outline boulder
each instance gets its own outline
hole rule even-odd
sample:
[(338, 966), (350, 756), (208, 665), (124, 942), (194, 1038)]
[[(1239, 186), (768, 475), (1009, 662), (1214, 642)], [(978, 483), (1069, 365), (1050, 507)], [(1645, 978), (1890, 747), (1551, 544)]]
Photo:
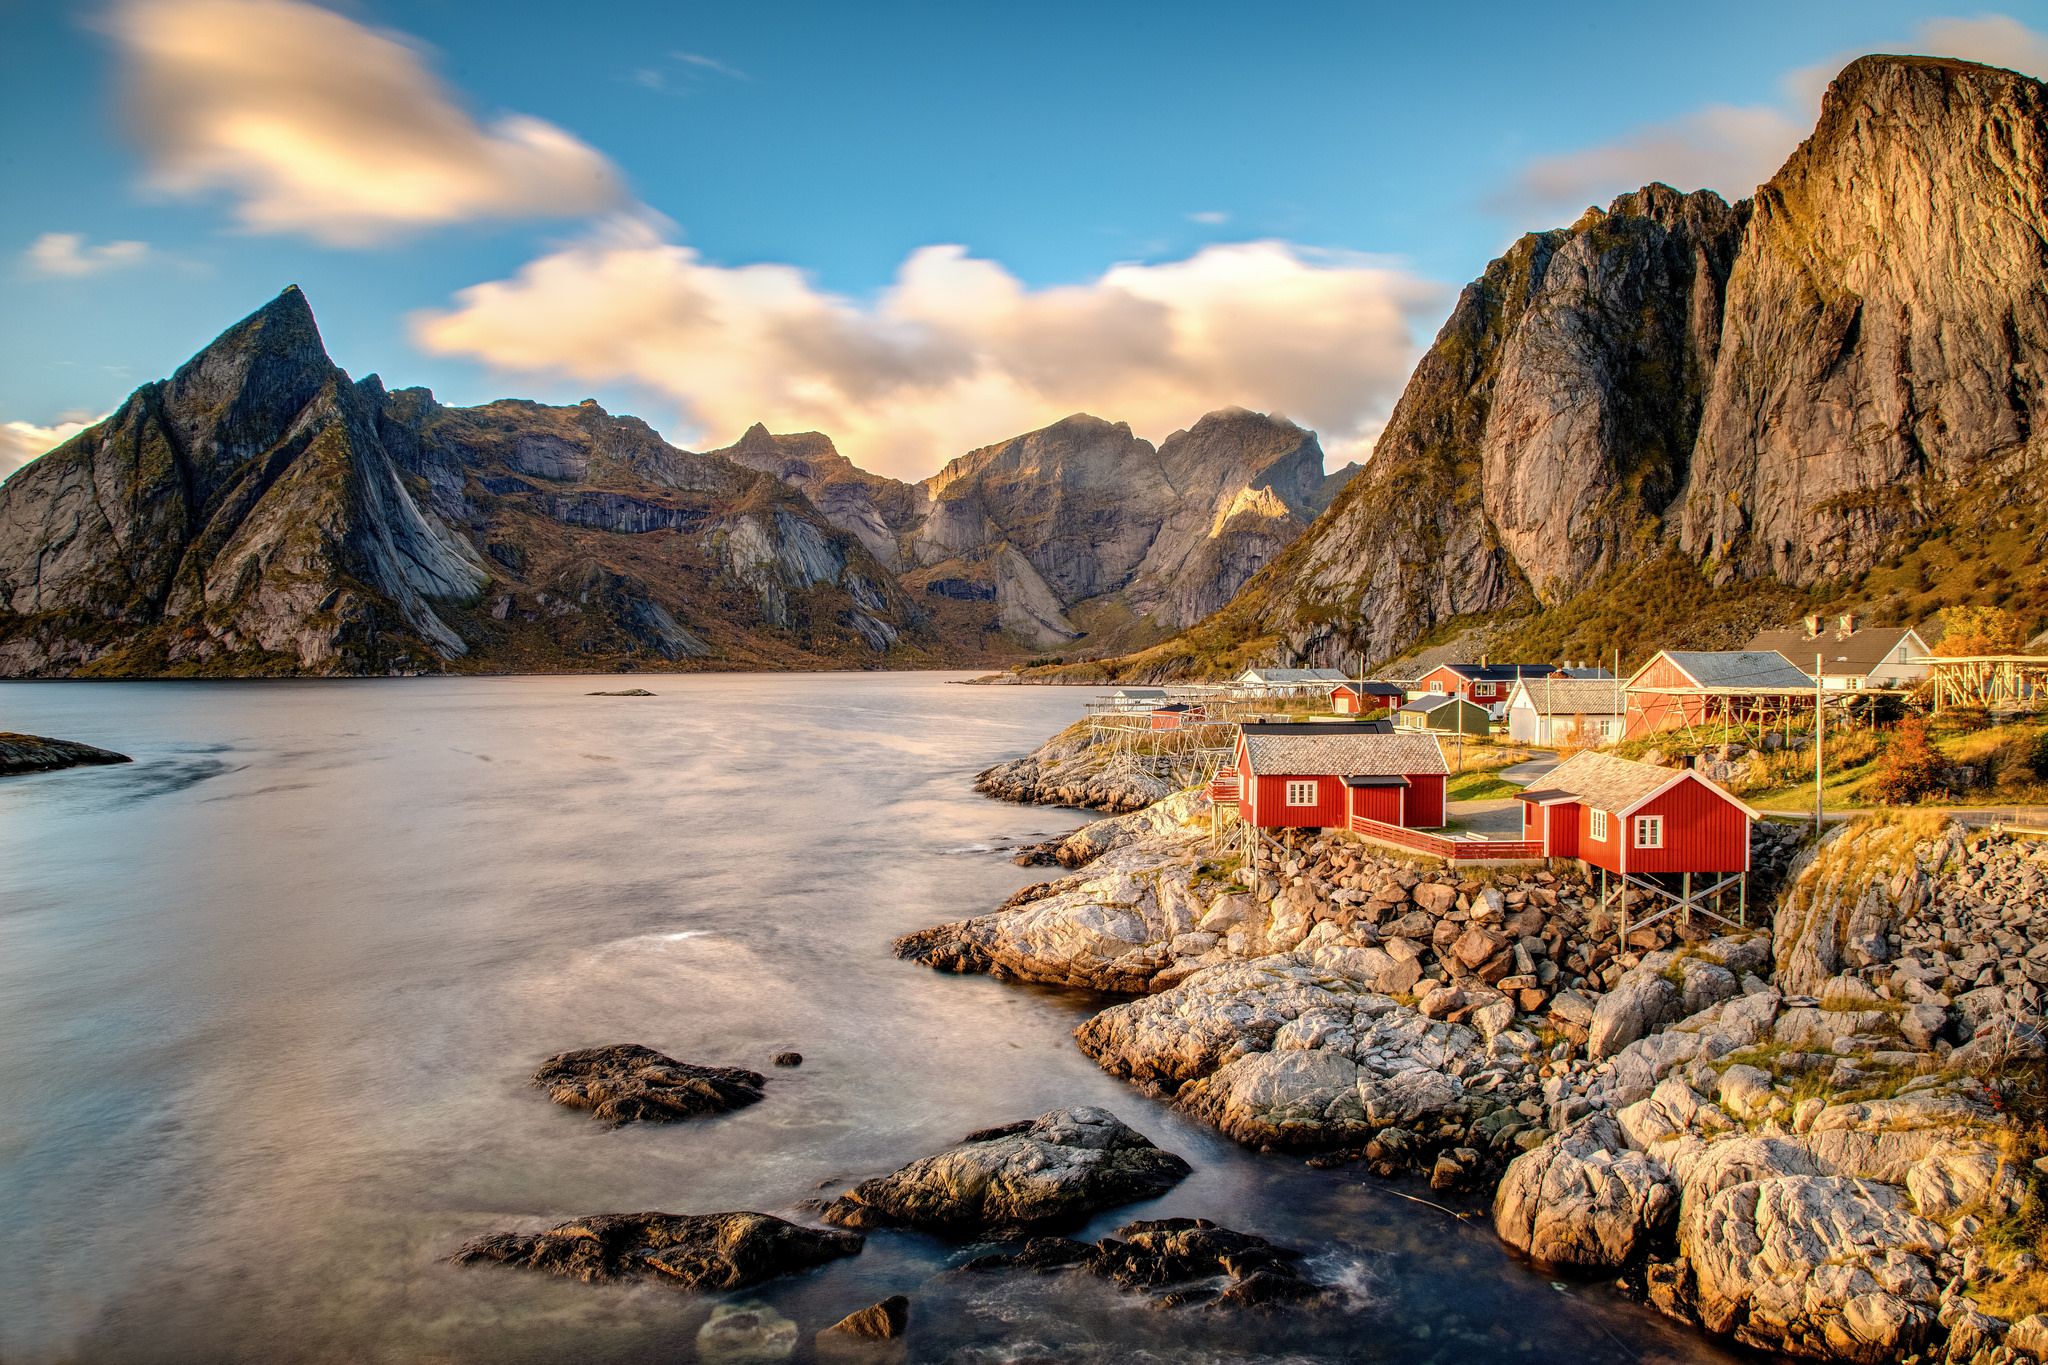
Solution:
[(1246, 1145), (1286, 1148), (1321, 1147), (1362, 1138), (1369, 1132), (1361, 1092), (1359, 1067), (1342, 1054), (1318, 1048), (1250, 1053), (1183, 1087), (1177, 1105)]
[(795, 1352), (800, 1332), (795, 1322), (763, 1303), (727, 1303), (716, 1305), (696, 1336), (697, 1359), (705, 1365), (771, 1365), (789, 1359)]
[(1496, 1232), (1509, 1246), (1543, 1265), (1589, 1269), (1615, 1269), (1627, 1263), (1665, 1234), (1677, 1212), (1679, 1194), (1667, 1170), (1655, 1159), (1625, 1148), (1619, 1128), (1607, 1115), (1595, 1115), (1512, 1161), (1496, 1192), (1493, 1211)]
[(536, 1233), (498, 1233), (467, 1243), (453, 1258), (463, 1264), (490, 1262), (524, 1267), (593, 1282), (649, 1277), (692, 1288), (730, 1291), (860, 1252), (864, 1239), (856, 1233), (806, 1227), (760, 1213), (675, 1214), (647, 1212), (592, 1215)]
[(1034, 1238), (1016, 1253), (985, 1255), (967, 1263), (967, 1270), (1024, 1269), (1045, 1272), (1075, 1269), (1105, 1278), (1128, 1290), (1156, 1294), (1154, 1302), (1171, 1308), (1203, 1303), (1216, 1308), (1272, 1307), (1320, 1298), (1322, 1290), (1298, 1271), (1299, 1253), (1256, 1236), (1220, 1227), (1206, 1219), (1174, 1218), (1130, 1223), (1094, 1245), (1058, 1238)]
[(906, 1296), (896, 1295), (848, 1315), (827, 1329), (828, 1333), (869, 1340), (884, 1340), (900, 1338), (908, 1328), (909, 1300)]
[(961, 1236), (1005, 1234), (1078, 1223), (1098, 1210), (1163, 1194), (1190, 1173), (1188, 1162), (1159, 1148), (1102, 1108), (1084, 1107), (1050, 1112), (1039, 1117), (972, 1134), (955, 1147), (918, 1160), (887, 1176), (865, 1181), (832, 1202), (823, 1213), (827, 1221), (850, 1227), (907, 1226)]
[(562, 1053), (551, 1058), (535, 1073), (532, 1084), (545, 1089), (557, 1104), (592, 1111), (594, 1117), (616, 1126), (637, 1120), (673, 1120), (722, 1113), (758, 1102), (763, 1096), (764, 1076), (747, 1070), (684, 1063), (638, 1044), (620, 1044)]

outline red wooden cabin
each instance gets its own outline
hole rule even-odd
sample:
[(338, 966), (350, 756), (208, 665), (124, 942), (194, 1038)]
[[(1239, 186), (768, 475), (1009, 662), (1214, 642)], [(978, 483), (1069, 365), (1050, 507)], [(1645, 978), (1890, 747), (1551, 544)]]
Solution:
[(1518, 680), (1552, 676), (1585, 678), (1608, 676), (1603, 669), (1565, 668), (1552, 664), (1497, 664), (1445, 663), (1428, 670), (1416, 680), (1416, 688), (1420, 693), (1455, 695), (1475, 704), (1491, 709), (1504, 705)]
[(1235, 757), (1239, 814), (1247, 823), (1264, 828), (1350, 829), (1359, 821), (1375, 821), (1412, 828), (1431, 828), (1444, 824), (1447, 767), (1439, 744), (1428, 735), (1366, 731), (1347, 726), (1246, 726), (1240, 728)]
[(1616, 874), (1642, 876), (1747, 872), (1750, 865), (1750, 828), (1758, 813), (1691, 769), (1669, 769), (1587, 750), (1566, 760), (1519, 795), (1524, 805), (1524, 839), (1541, 843), (1544, 857), (1574, 858)]
[(1171, 703), (1153, 708), (1150, 714), (1150, 729), (1155, 730), (1177, 730), (1186, 725), (1199, 724), (1207, 718), (1205, 708), (1199, 705), (1184, 703)]
[(1659, 652), (1628, 679), (1624, 739), (1670, 730), (1729, 724), (1769, 726), (1783, 719), (1787, 710), (1810, 710), (1815, 682), (1777, 651), (1663, 651)]
[(1374, 681), (1339, 683), (1330, 690), (1331, 709), (1337, 714), (1360, 715), (1373, 711), (1397, 709), (1406, 699), (1405, 690), (1397, 685)]

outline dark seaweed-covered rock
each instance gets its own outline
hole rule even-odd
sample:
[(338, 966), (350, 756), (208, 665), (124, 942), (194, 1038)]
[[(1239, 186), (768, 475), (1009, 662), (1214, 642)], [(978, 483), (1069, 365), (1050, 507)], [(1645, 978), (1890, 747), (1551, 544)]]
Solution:
[(734, 1290), (860, 1252), (865, 1240), (859, 1234), (801, 1226), (760, 1212), (681, 1214), (646, 1212), (593, 1215), (532, 1234), (496, 1233), (468, 1243), (453, 1258), (462, 1265), (489, 1262), (525, 1267), (595, 1283), (649, 1275), (691, 1288)]
[(620, 1044), (563, 1053), (549, 1059), (535, 1074), (533, 1083), (547, 1090), (555, 1102), (574, 1108), (592, 1110), (596, 1118), (618, 1125), (637, 1120), (671, 1120), (721, 1113), (755, 1103), (763, 1097), (764, 1076), (744, 1069), (699, 1066), (678, 1061), (641, 1045)]
[(1128, 1291), (1154, 1293), (1158, 1304), (1173, 1307), (1204, 1303), (1219, 1307), (1264, 1307), (1313, 1299), (1323, 1292), (1297, 1270), (1298, 1253), (1256, 1236), (1220, 1227), (1205, 1219), (1175, 1218), (1134, 1222), (1118, 1230), (1115, 1236), (1092, 1244), (1061, 1238), (1032, 1238), (1018, 1252), (980, 1256), (966, 1265), (969, 1270), (1021, 1269), (1044, 1273), (1075, 1268), (1112, 1281)]
[(890, 1175), (864, 1182), (827, 1206), (825, 1220), (851, 1227), (907, 1226), (960, 1235), (1029, 1232), (1078, 1223), (1097, 1210), (1164, 1194), (1192, 1169), (1181, 1157), (1161, 1149), (1103, 1109), (1082, 1106), (969, 1135), (960, 1145), (914, 1162)]
[(0, 732), (0, 776), (58, 770), (78, 766), (123, 764), (133, 761), (128, 756), (81, 743), (8, 732)]

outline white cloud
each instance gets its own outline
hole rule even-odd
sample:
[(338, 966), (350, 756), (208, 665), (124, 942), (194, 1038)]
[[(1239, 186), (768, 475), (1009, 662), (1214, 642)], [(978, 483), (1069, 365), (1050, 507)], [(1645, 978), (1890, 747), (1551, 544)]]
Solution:
[(1416, 355), (1412, 323), (1436, 316), (1447, 292), (1383, 261), (1265, 241), (1212, 246), (1180, 262), (1118, 265), (1085, 284), (1031, 290), (999, 265), (943, 244), (912, 252), (881, 296), (867, 303), (820, 291), (801, 270), (778, 264), (727, 267), (708, 262), (645, 222), (623, 221), (529, 263), (513, 277), (461, 290), (452, 309), (416, 315), (413, 336), (429, 352), (470, 357), (502, 370), (640, 387), (675, 401), (689, 426), (678, 438), (697, 446), (727, 442), (757, 419), (778, 430), (823, 429), (856, 461), (886, 473), (920, 478), (954, 455), (1084, 410), (1119, 421), (1156, 440), (1213, 409), (1234, 404), (1283, 413), (1318, 430), (1332, 455), (1353, 459), (1370, 447)]
[(71, 419), (67, 417), (53, 426), (42, 426), (22, 421), (0, 422), (0, 481), (18, 469), (103, 418)]
[(1542, 214), (1573, 216), (1589, 204), (1606, 204), (1613, 196), (1656, 180), (1687, 190), (1711, 187), (1730, 199), (1747, 195), (1771, 176), (1814, 125), (1824, 91), (1843, 66), (1866, 51), (1898, 50), (1972, 60), (2048, 79), (2048, 36), (2004, 15), (1986, 14), (1970, 18), (1934, 18), (1919, 23), (1909, 44), (1856, 49), (1783, 73), (1778, 82), (1782, 95), (1776, 104), (1739, 106), (1717, 104), (1644, 127), (1612, 141), (1566, 153), (1535, 158), (1524, 167), (1506, 190), (1489, 198), (1487, 206), (1519, 221)]
[(1230, 215), (1226, 212), (1214, 210), (1189, 212), (1186, 216), (1190, 222), (1202, 225), (1217, 226), (1227, 223)]
[(713, 72), (738, 81), (747, 81), (751, 78), (744, 72), (708, 55), (678, 50), (671, 54), (674, 60), (699, 69)]
[(148, 157), (150, 186), (173, 196), (224, 190), (236, 198), (240, 223), (258, 232), (300, 232), (332, 245), (371, 245), (415, 229), (479, 219), (586, 215), (613, 207), (624, 199), (620, 176), (605, 157), (558, 127), (533, 117), (508, 113), (486, 127), (475, 121), (428, 69), (418, 48), (401, 35), (378, 31), (301, 0), (123, 0), (106, 22), (125, 59), (123, 86), (132, 130)]
[(138, 263), (149, 255), (148, 245), (142, 241), (118, 240), (90, 246), (82, 234), (51, 232), (42, 234), (22, 254), (22, 261), (32, 274), (55, 277), (81, 277)]

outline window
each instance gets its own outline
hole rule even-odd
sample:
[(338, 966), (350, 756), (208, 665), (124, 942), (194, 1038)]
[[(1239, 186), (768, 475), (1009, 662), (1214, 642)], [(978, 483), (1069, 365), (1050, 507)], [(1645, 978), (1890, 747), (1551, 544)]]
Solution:
[(1432, 694), (1442, 694), (1444, 691), (1444, 683), (1439, 679), (1430, 681), (1429, 690)]
[(1608, 814), (1605, 810), (1595, 809), (1591, 814), (1590, 838), (1597, 841), (1604, 841), (1609, 837), (1608, 828)]
[(1473, 689), (1475, 696), (1492, 697), (1495, 691), (1494, 684), (1487, 682), (1476, 682)]
[(1635, 847), (1648, 849), (1661, 848), (1663, 844), (1663, 817), (1656, 815), (1635, 817)]
[(1290, 807), (1301, 807), (1314, 806), (1317, 802), (1317, 783), (1312, 781), (1289, 780), (1286, 785), (1285, 804)]

